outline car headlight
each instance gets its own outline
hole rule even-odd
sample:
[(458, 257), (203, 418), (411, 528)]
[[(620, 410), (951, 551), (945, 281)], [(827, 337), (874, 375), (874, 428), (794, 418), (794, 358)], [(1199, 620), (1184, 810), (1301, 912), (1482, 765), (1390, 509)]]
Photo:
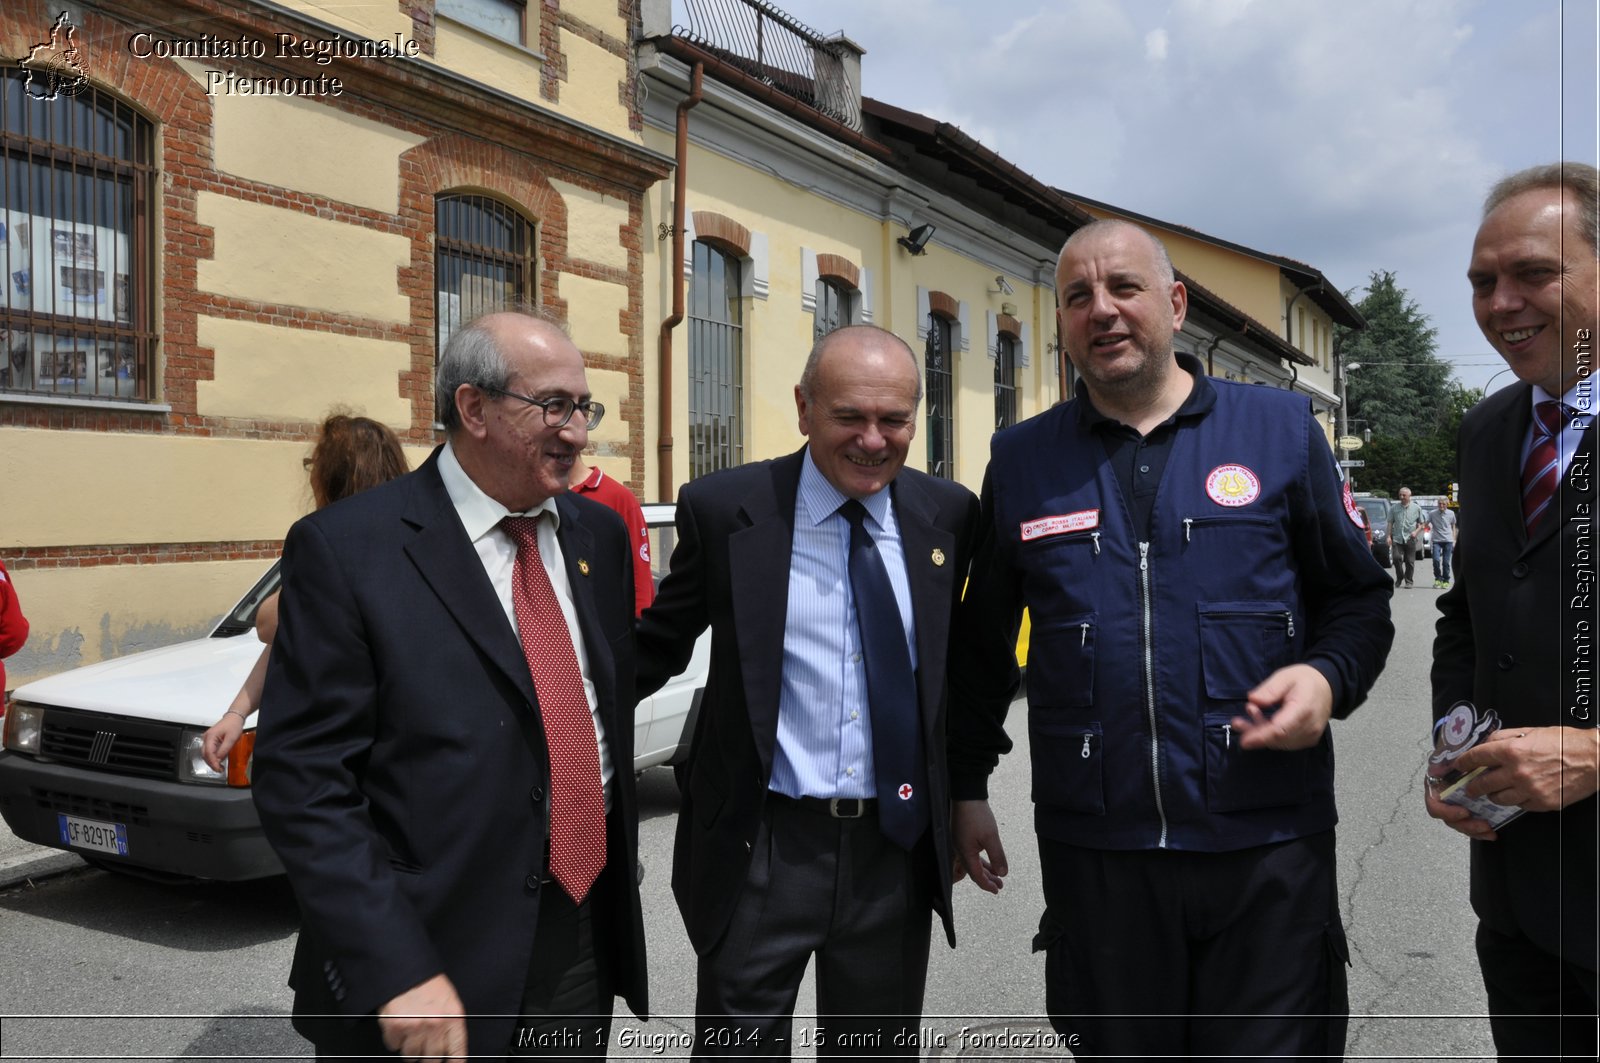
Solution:
[(197, 730), (184, 730), (182, 734), (178, 763), (178, 778), (180, 782), (189, 782), (221, 785), (226, 783), (225, 774), (212, 770), (206, 763), (202, 754), (205, 732)]
[(0, 732), (0, 742), (5, 749), (17, 752), (36, 754), (40, 753), (44, 710), (37, 706), (13, 702), (5, 714), (3, 732)]

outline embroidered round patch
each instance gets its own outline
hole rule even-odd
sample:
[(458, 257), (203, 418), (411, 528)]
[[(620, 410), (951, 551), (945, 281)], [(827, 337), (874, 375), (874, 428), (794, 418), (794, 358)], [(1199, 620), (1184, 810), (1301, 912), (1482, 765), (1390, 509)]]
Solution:
[(1239, 464), (1224, 464), (1213, 469), (1206, 479), (1206, 492), (1213, 501), (1225, 507), (1242, 507), (1255, 501), (1261, 494), (1261, 483), (1258, 476), (1251, 470)]

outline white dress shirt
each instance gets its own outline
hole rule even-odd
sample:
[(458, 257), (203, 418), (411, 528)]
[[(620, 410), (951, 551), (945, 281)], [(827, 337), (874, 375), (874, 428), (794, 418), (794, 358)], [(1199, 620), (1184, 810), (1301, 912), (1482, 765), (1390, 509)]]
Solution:
[(514, 636), (517, 632), (513, 601), (513, 577), (517, 546), (500, 523), (505, 517), (550, 515), (536, 524), (539, 551), (572, 640), (582, 677), (582, 683), (595, 728), (602, 777), (608, 811), (611, 799), (610, 786), (613, 770), (585, 646), (578, 624), (572, 590), (557, 534), (560, 518), (553, 499), (548, 499), (539, 506), (524, 513), (513, 513), (482, 491), (463, 470), (448, 441), (439, 452), (438, 469), (448, 495), (496, 593)]

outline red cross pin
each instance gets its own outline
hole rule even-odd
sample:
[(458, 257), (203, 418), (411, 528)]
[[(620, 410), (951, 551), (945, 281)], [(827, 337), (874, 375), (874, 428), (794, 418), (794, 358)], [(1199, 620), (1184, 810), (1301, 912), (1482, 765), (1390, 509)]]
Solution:
[(900, 799), (904, 801), (910, 799), (913, 794), (913, 787), (908, 783), (903, 783), (899, 788), (897, 792)]

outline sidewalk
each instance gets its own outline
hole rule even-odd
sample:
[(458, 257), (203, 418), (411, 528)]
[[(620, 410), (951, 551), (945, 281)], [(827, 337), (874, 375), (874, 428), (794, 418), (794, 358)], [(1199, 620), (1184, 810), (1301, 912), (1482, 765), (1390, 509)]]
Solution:
[(59, 874), (86, 866), (82, 859), (74, 854), (30, 843), (17, 838), (4, 823), (0, 820), (0, 890), (26, 882)]

